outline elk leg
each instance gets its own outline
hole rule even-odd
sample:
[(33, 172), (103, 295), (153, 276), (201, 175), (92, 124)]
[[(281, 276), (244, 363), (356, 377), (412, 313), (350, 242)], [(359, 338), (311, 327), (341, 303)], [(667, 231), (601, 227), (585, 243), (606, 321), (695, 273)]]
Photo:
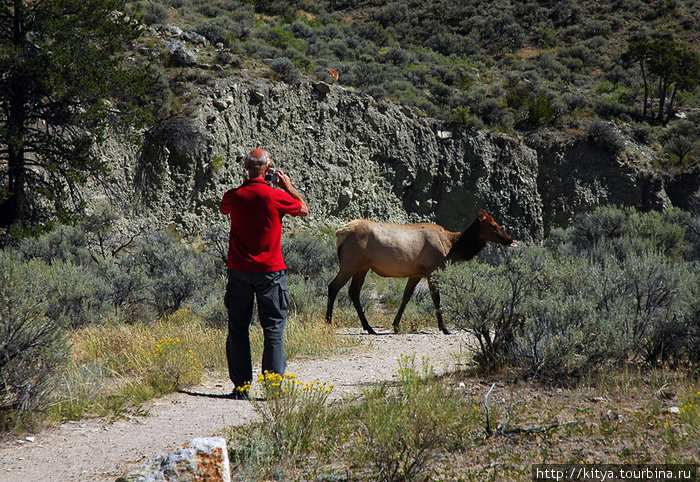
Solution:
[(376, 333), (367, 321), (360, 302), (360, 292), (368, 270), (358, 271), (353, 277), (349, 290), (349, 295), (361, 321), (363, 328), (370, 334), (376, 334)]
[(394, 333), (398, 333), (399, 328), (399, 324), (405, 308), (413, 293), (417, 285), (421, 279), (421, 277), (413, 277), (408, 279), (405, 288), (403, 295), (402, 302), (393, 322)]
[(326, 315), (326, 321), (328, 324), (332, 324), (332, 316), (334, 303), (338, 293), (343, 286), (347, 283), (351, 276), (350, 274), (346, 272), (340, 271), (336, 276), (331, 282), (328, 287), (328, 299)]
[(427, 277), (430, 292), (434, 305), (436, 311), (436, 315), (438, 322), (438, 326), (441, 331), (445, 334), (452, 334), (445, 326), (440, 308), (440, 297), (438, 289), (434, 284), (430, 276)]

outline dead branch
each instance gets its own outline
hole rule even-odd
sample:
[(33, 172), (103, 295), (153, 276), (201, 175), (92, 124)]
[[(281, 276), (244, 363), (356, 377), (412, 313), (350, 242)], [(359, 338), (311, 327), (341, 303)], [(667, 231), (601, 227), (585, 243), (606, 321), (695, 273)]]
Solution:
[(522, 403), (522, 399), (517, 401), (511, 404), (508, 410), (506, 418), (504, 422), (498, 425), (497, 429), (500, 434), (505, 436), (505, 429), (509, 421), (511, 414), (513, 408), (520, 403)]
[[(553, 423), (549, 425), (542, 427), (521, 428), (517, 427), (509, 429), (506, 428), (510, 420), (512, 410), (519, 404), (523, 402), (521, 399), (512, 403), (507, 411), (506, 418), (503, 422), (497, 425), (496, 431), (496, 435), (500, 435), (510, 439), (513, 439), (508, 435), (517, 434), (529, 434), (527, 435), (544, 433), (562, 426), (566, 426), (576, 424), (576, 421), (567, 422), (562, 424), (558, 423)], [(490, 422), (490, 410), (488, 404), (489, 397), (497, 383), (493, 383), (484, 398), (484, 405), (486, 413), (486, 433), (489, 437), (494, 434)]]
[(496, 383), (494, 382), (485, 396), (484, 404), (486, 413), (486, 432), (490, 437), (492, 434), (492, 432), (490, 424), (490, 412), (488, 404), (488, 398), (496, 385)]

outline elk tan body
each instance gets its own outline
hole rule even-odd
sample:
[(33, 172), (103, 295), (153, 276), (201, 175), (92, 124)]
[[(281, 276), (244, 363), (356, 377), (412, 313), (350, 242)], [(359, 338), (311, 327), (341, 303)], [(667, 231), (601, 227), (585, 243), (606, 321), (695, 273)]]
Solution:
[(330, 284), (326, 320), (331, 324), (334, 301), (339, 290), (352, 278), (349, 294), (364, 328), (370, 334), (376, 334), (367, 321), (361, 306), (359, 296), (366, 274), (370, 269), (381, 276), (390, 277), (408, 278), (401, 305), (393, 322), (393, 328), (397, 331), (405, 307), (419, 281), (423, 278), (427, 278), (436, 313), (439, 328), (445, 333), (449, 333), (444, 324), (439, 306), (439, 293), (431, 278), (430, 274), (450, 261), (454, 262), (470, 259), (482, 249), (487, 241), (509, 246), (516, 246), (511, 237), (484, 211), (480, 210), (474, 223), (463, 232), (451, 232), (438, 225), (426, 223), (408, 224), (381, 223), (361, 219), (352, 221), (336, 232), (336, 240), (340, 271)]

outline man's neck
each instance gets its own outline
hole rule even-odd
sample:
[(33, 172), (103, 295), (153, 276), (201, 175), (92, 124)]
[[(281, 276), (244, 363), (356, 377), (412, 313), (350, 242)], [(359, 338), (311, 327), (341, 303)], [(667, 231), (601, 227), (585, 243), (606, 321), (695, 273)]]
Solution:
[(266, 174), (265, 172), (255, 175), (249, 172), (248, 173), (248, 178), (249, 180), (253, 180), (255, 179), (264, 181), (265, 175)]

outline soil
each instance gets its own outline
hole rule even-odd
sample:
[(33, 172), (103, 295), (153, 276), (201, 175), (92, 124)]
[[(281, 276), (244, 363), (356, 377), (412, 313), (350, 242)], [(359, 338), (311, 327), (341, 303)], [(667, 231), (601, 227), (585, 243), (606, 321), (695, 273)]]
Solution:
[[(34, 434), (24, 434), (0, 445), (0, 481), (113, 481), (146, 460), (162, 452), (173, 449), (196, 437), (226, 436), (228, 427), (251, 422), (256, 416), (251, 402), (224, 398), (233, 387), (225, 374), (208, 373), (201, 385), (154, 400), (141, 407), (139, 411), (145, 415), (132, 415), (116, 420), (97, 418), (71, 422)], [(401, 355), (415, 355), (418, 360), (425, 355), (439, 375), (455, 368), (464, 357), (459, 356), (466, 348), (467, 334), (444, 335), (436, 329), (414, 334), (381, 334), (377, 336), (366, 335), (359, 329), (340, 329), (341, 336), (356, 337), (360, 344), (350, 352), (317, 359), (295, 359), (288, 362), (287, 373), (296, 373), (300, 380), (312, 381), (316, 379), (334, 384), (333, 395), (337, 397), (359, 394), (365, 386), (393, 379), (398, 368), (398, 360)]]

